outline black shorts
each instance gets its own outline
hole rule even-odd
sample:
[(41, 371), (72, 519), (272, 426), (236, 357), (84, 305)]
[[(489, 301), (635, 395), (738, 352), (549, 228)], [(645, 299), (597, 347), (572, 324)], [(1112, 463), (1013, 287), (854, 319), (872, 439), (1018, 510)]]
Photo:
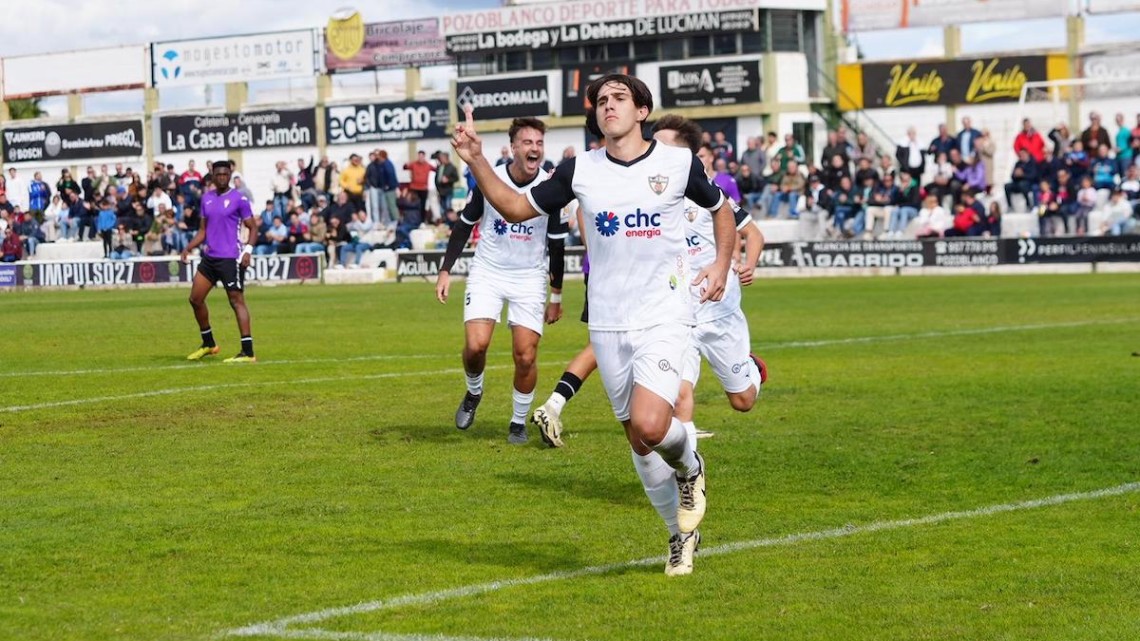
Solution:
[(588, 284), (589, 274), (584, 274), (584, 285), (587, 292), (586, 296), (584, 298), (583, 310), (580, 319), (584, 323), (588, 323)]
[(211, 284), (220, 283), (227, 292), (234, 291), (240, 292), (244, 290), (244, 276), (245, 270), (240, 267), (240, 258), (214, 258), (203, 255), (196, 271), (209, 280)]

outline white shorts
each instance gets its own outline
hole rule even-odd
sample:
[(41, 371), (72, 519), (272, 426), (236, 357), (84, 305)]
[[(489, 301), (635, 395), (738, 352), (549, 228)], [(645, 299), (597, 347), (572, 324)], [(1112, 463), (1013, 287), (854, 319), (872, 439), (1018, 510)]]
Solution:
[(528, 274), (523, 277), (513, 274), (509, 275), (487, 274), (485, 270), (477, 270), (467, 279), (464, 303), (464, 321), (488, 319), (500, 323), (504, 304), (508, 305), (507, 320), (510, 326), (522, 326), (542, 336), (546, 297), (546, 287), (547, 277), (545, 273)]
[(594, 349), (600, 375), (616, 417), (620, 422), (630, 419), (630, 405), (634, 385), (640, 386), (674, 404), (680, 390), (682, 362), (691, 328), (684, 324), (671, 323), (654, 326), (643, 330), (617, 331), (590, 331), (590, 339)]
[(713, 321), (698, 324), (691, 332), (691, 344), (685, 353), (682, 374), (683, 379), (695, 387), (699, 377), (702, 356), (706, 359), (726, 392), (731, 393), (743, 392), (753, 385), (749, 377), (751, 358), (749, 329), (746, 318), (741, 310), (737, 309), (733, 314)]

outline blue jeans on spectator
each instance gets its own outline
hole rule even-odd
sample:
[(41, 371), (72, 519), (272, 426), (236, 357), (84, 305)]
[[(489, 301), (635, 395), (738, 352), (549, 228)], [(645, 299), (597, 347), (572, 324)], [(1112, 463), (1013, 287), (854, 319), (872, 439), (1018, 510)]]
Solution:
[(37, 248), (41, 241), (37, 238), (30, 236), (24, 238), (24, 243), (26, 251), (26, 255), (29, 259), (31, 257), (35, 254)]
[(366, 190), (366, 199), (367, 211), (371, 220), (375, 225), (387, 216), (387, 203), (382, 189), (378, 187), (368, 187)]
[(280, 216), (283, 221), (289, 221), (289, 216), (287, 210), (290, 197), (290, 194), (286, 193), (281, 193), (279, 194), (275, 194), (273, 200), (273, 208), (275, 216)]
[(902, 233), (906, 228), (910, 221), (917, 217), (918, 213), (917, 209), (911, 206), (898, 206), (891, 214), (888, 231), (894, 233)]
[(856, 210), (856, 207), (849, 205), (836, 205), (834, 210), (833, 223), (837, 232), (844, 233), (844, 227), (847, 220), (852, 217)]
[(364, 253), (371, 249), (371, 244), (360, 242), (347, 242), (339, 248), (339, 258), (342, 265), (347, 267), (348, 263), (347, 257), (351, 253), (355, 253), (355, 260), (353, 264), (360, 265)]
[(748, 213), (751, 214), (752, 210), (757, 207), (758, 203), (762, 202), (764, 195), (763, 190), (758, 192), (751, 192), (743, 195), (748, 207)]
[(316, 242), (302, 242), (304, 243), (299, 243), (295, 246), (294, 253), (298, 254), (323, 253), (325, 248), (324, 244)]
[(800, 194), (793, 192), (785, 192), (781, 191), (776, 194), (774, 199), (773, 210), (769, 213), (769, 217), (774, 217), (778, 212), (780, 205), (786, 201), (789, 205), (789, 217), (794, 219), (799, 217), (797, 210)]
[(270, 244), (260, 244), (254, 247), (254, 255), (271, 255), (276, 254), (277, 243)]
[(110, 258), (114, 260), (124, 260), (132, 258), (134, 254), (128, 250), (116, 251), (118, 250), (110, 252)]
[(69, 240), (78, 235), (79, 221), (69, 217), (65, 218), (58, 219), (60, 238), (62, 240)]
[(1134, 218), (1129, 218), (1113, 225), (1110, 230), (1110, 235), (1115, 236), (1129, 234), (1137, 227), (1137, 220)]
[(438, 198), (440, 206), (440, 212), (441, 218), (448, 209), (451, 209), (454, 196), (454, 191), (445, 195), (439, 193)]
[(759, 198), (759, 202), (766, 216), (770, 218), (773, 214), (773, 200), (778, 190), (775, 185), (766, 185), (762, 191)]

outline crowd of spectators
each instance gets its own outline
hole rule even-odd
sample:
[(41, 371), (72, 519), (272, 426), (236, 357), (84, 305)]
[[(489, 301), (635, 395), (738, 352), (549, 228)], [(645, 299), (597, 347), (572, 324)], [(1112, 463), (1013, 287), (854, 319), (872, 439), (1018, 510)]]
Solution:
[[(1002, 215), (1023, 204), (1025, 211), (1037, 214), (1039, 235), (1121, 235), (1137, 228), (1140, 205), (1140, 114), (1134, 128), (1127, 125), (1123, 114), (1117, 114), (1115, 133), (1102, 126), (1099, 114), (1092, 113), (1088, 127), (1075, 137), (1063, 123), (1043, 136), (1025, 119), (1013, 146), (1018, 158), (1008, 179), (995, 177), (995, 154), (1000, 153), (988, 129), (976, 129), (968, 116), (962, 119), (962, 128), (953, 135), (944, 124), (927, 144), (913, 127), (894, 149), (882, 150), (862, 131), (853, 136), (843, 127), (829, 132), (818, 163), (810, 163), (804, 149), (790, 133), (781, 140), (775, 133), (749, 139), (739, 156), (715, 134), (708, 139), (717, 151), (716, 183), (758, 217), (803, 219), (818, 223), (816, 237), (884, 238), (1000, 235)], [(1090, 229), (1090, 214), (1099, 209), (1099, 225)]]
[[(1008, 178), (994, 176), (996, 147), (989, 130), (975, 128), (967, 116), (956, 134), (943, 125), (927, 144), (913, 127), (892, 151), (881, 150), (863, 131), (853, 135), (843, 127), (829, 132), (818, 163), (813, 163), (794, 135), (753, 137), (739, 153), (720, 131), (704, 133), (716, 156), (714, 182), (758, 217), (802, 219), (816, 223), (815, 238), (884, 238), (1000, 235), (1003, 214), (1021, 206), (1037, 215), (1039, 235), (1122, 235), (1136, 230), (1140, 213), (1140, 114), (1131, 128), (1120, 113), (1111, 132), (1094, 111), (1085, 130), (1074, 136), (1063, 123), (1042, 136), (1027, 118), (1013, 144), (1017, 159)], [(453, 203), (458, 187), (473, 188), (470, 172), (460, 173), (446, 152), (424, 153), (402, 166), (411, 179), (403, 185), (386, 150), (376, 149), (365, 159), (353, 153), (342, 167), (327, 157), (296, 160), (295, 168), (280, 160), (268, 188), (272, 195), (258, 210), (259, 236), (251, 241), (258, 255), (281, 253), (325, 253), (333, 267), (356, 267), (369, 249), (412, 247), (412, 232), (427, 225), (442, 244), (457, 218)], [(105, 258), (178, 255), (200, 228), (200, 196), (212, 187), (209, 161), (201, 173), (192, 160), (181, 173), (171, 164), (156, 163), (145, 176), (122, 164), (89, 166), (78, 180), (65, 168), (52, 186), (38, 170), (28, 179), (12, 166), (0, 180), (0, 260), (9, 262), (32, 257), (41, 243), (101, 239)], [(235, 172), (232, 187), (255, 203), (249, 185)], [(573, 148), (565, 149), (562, 160), (575, 156)], [(506, 147), (499, 162), (510, 161)], [(1089, 225), (1094, 210), (1098, 224)]]
[[(252, 206), (259, 218), (259, 238), (249, 240), (258, 255), (281, 253), (327, 253), (330, 265), (356, 267), (368, 249), (411, 247), (411, 232), (427, 222), (443, 240), (457, 217), (451, 205), (461, 178), (447, 153), (436, 152), (429, 161), (424, 151), (404, 166), (412, 180), (403, 186), (398, 180), (396, 168), (384, 149), (371, 151), (367, 165), (357, 153), (347, 159), (342, 169), (327, 157), (296, 160), (295, 168), (280, 160), (266, 192), (273, 195), (261, 206)], [(2, 261), (9, 262), (33, 257), (41, 243), (101, 240), (106, 259), (178, 255), (201, 228), (199, 205), (203, 192), (213, 189), (209, 160), (201, 172), (192, 159), (181, 173), (171, 164), (156, 163), (146, 176), (119, 162), (112, 173), (107, 165), (86, 167), (85, 175), (79, 182), (64, 168), (53, 188), (37, 170), (28, 181), (16, 167), (8, 167), (6, 177), (0, 175), (0, 233), (3, 237)], [(253, 194), (240, 173), (234, 173), (231, 187), (255, 203)]]

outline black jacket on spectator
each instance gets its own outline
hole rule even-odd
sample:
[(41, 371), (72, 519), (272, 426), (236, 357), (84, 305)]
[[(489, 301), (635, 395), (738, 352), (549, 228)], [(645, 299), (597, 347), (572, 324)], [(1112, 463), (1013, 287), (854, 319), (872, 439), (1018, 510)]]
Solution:
[[(1028, 182), (1035, 187), (1039, 181), (1039, 171), (1038, 164), (1035, 160), (1031, 159), (1027, 161), (1017, 161), (1014, 166), (1011, 176), (1013, 182)], [(1023, 173), (1019, 176), (1017, 172), (1019, 169)]]
[(838, 143), (834, 145), (828, 145), (824, 147), (821, 156), (823, 164), (830, 164), (832, 158), (837, 155), (841, 156), (845, 162), (850, 162), (849, 153), (847, 145), (842, 143)]
[(909, 166), (910, 156), (910, 150), (908, 146), (902, 145), (898, 145), (896, 149), (895, 157), (898, 167), (911, 173), (916, 178), (922, 176), (925, 171), (926, 162), (925, 153), (919, 153), (920, 162), (916, 169)]
[(899, 187), (895, 188), (891, 204), (897, 206), (904, 206), (920, 208), (921, 204), (922, 194), (917, 181), (913, 181), (910, 185), (905, 188)]
[(871, 178), (876, 186), (881, 182), (881, 178), (878, 172), (873, 168), (868, 169), (861, 169), (856, 172), (854, 183), (856, 186), (860, 186), (864, 185), (867, 178)]
[(834, 191), (839, 189), (842, 177), (850, 177), (850, 173), (846, 164), (837, 168), (829, 164), (822, 168), (820, 175), (822, 184), (828, 189)]

